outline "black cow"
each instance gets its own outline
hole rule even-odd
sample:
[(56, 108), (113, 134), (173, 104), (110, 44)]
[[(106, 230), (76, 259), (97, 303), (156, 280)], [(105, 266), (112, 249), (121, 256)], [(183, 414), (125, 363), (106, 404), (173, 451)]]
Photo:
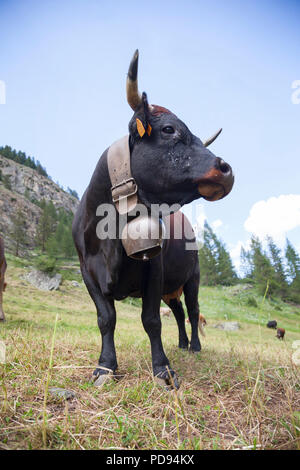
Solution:
[(4, 253), (4, 243), (2, 238), (0, 236), (0, 321), (5, 321), (5, 316), (3, 310), (2, 304), (3, 294), (3, 290), (4, 292), (6, 286), (5, 279), (5, 273), (7, 266), (7, 265)]
[(276, 329), (277, 327), (277, 321), (275, 320), (271, 321), (270, 320), (267, 324), (268, 329), (269, 328)]
[[(101, 204), (112, 204), (111, 180), (107, 162), (108, 150), (106, 149), (99, 160), (90, 183), (83, 196), (73, 222), (73, 237), (78, 253), (84, 281), (97, 309), (98, 324), (102, 338), (102, 348), (98, 367), (94, 372), (97, 386), (103, 383), (108, 374), (117, 371), (117, 362), (114, 341), (114, 333), (116, 322), (115, 300), (120, 300), (130, 296), (142, 297), (142, 323), (149, 337), (151, 345), (153, 374), (167, 386), (179, 387), (176, 375), (170, 365), (163, 348), (161, 336), (160, 303), (163, 296), (171, 304), (179, 325), (180, 346), (187, 347), (183, 312), (176, 304), (183, 289), (192, 329), (191, 350), (200, 351), (200, 343), (197, 330), (199, 313), (198, 300), (199, 269), (196, 250), (186, 251), (185, 246), (186, 239), (183, 235), (181, 239), (171, 238), (164, 243), (161, 252), (155, 257), (147, 261), (136, 260), (127, 256), (118, 233), (116, 239), (98, 239), (96, 232), (97, 224), (105, 217), (96, 215), (97, 207)], [(201, 197), (212, 202), (224, 197), (231, 191), (234, 179), (230, 166), (206, 148), (216, 137), (219, 133), (204, 143), (189, 130), (186, 125), (167, 109), (156, 105), (149, 105), (146, 94), (139, 95), (137, 84), (138, 50), (130, 63), (127, 81), (127, 100), (135, 112), (129, 124), (129, 141), (131, 171), (138, 188), (137, 194), (139, 202), (143, 204), (150, 210), (151, 204), (177, 204), (181, 206)], [(182, 215), (176, 213), (166, 218), (168, 224), (182, 223)]]

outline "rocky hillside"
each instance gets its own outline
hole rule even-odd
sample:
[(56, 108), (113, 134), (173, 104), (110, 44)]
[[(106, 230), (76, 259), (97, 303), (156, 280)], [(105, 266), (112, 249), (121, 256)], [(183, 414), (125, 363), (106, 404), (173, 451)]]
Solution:
[(37, 225), (41, 214), (41, 209), (37, 204), (43, 200), (48, 201), (52, 201), (56, 208), (63, 208), (67, 211), (75, 213), (79, 201), (74, 197), (64, 191), (55, 183), (49, 179), (37, 173), (36, 171), (15, 162), (0, 155), (0, 232), (4, 238), (7, 248), (11, 247), (10, 234), (12, 227), (12, 219), (20, 208), (25, 217), (26, 221), (26, 227), (29, 243), (33, 245), (33, 241), (36, 234)]

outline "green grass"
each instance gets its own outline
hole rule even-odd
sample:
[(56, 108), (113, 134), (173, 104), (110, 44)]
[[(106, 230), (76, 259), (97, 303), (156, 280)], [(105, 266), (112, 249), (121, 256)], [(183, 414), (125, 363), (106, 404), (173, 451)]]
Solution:
[[(163, 342), (165, 350), (181, 381), (179, 392), (166, 392), (155, 383), (152, 376), (149, 340), (142, 327), (140, 316), (140, 301), (128, 299), (117, 303), (116, 347), (119, 365), (118, 380), (109, 382), (99, 389), (90, 384), (90, 377), (97, 363), (101, 342), (96, 320), (95, 308), (83, 284), (76, 288), (71, 283), (78, 268), (77, 262), (61, 264), (66, 274), (59, 291), (46, 293), (37, 290), (20, 277), (29, 264), (9, 255), (7, 277), (8, 286), (3, 299), (7, 322), (0, 326), (0, 339), (6, 343), (8, 361), (0, 366), (0, 448), (5, 449), (182, 449), (300, 449), (300, 368), (292, 363), (293, 341), (300, 338), (300, 308), (277, 301), (263, 300), (253, 289), (243, 290), (239, 287), (213, 288), (201, 286), (199, 295), (201, 310), (208, 323), (200, 354), (192, 354), (177, 349), (177, 326), (173, 317), (162, 317)], [(48, 378), (50, 387), (56, 386), (75, 390), (76, 398), (66, 402), (45, 394)], [(214, 324), (224, 320), (239, 321), (242, 328), (234, 332), (226, 332), (213, 328)], [(274, 330), (266, 329), (268, 319), (276, 319), (279, 326), (286, 329), (285, 341), (277, 341)], [(53, 350), (53, 364), (49, 369), (49, 362), (55, 319), (58, 313), (58, 318)]]

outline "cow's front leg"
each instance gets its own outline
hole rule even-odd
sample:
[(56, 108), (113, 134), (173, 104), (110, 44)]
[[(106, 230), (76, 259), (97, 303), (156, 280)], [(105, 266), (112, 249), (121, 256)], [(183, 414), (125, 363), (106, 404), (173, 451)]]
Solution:
[(94, 380), (96, 386), (100, 386), (110, 377), (114, 374), (118, 366), (117, 361), (114, 340), (114, 334), (116, 323), (116, 313), (113, 299), (105, 297), (102, 293), (99, 285), (95, 283), (94, 279), (91, 276), (85, 266), (81, 266), (83, 277), (88, 290), (95, 304), (97, 311), (97, 319), (102, 339), (102, 345), (101, 352), (98, 363), (100, 365), (94, 370), (92, 379)]
[(118, 366), (117, 361), (114, 340), (114, 334), (116, 323), (116, 313), (113, 300), (102, 298), (97, 301), (101, 304), (99, 310), (97, 306), (97, 319), (102, 339), (102, 348), (98, 363), (99, 365), (92, 374), (95, 381), (95, 386), (100, 386), (106, 381), (108, 377), (114, 374)]
[(146, 263), (143, 275), (143, 296), (142, 319), (143, 326), (149, 337), (151, 346), (153, 373), (157, 380), (168, 389), (179, 388), (178, 380), (175, 373), (170, 366), (169, 361), (164, 351), (161, 338), (161, 331), (160, 306), (162, 291), (162, 272), (161, 257), (158, 257)]

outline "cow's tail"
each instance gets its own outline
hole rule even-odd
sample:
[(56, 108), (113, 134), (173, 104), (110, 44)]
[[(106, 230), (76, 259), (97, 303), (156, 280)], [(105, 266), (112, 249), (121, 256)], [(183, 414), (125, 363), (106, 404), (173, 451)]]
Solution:
[(204, 337), (206, 336), (204, 330), (203, 325), (201, 320), (199, 319), (198, 323), (198, 327), (201, 335)]

